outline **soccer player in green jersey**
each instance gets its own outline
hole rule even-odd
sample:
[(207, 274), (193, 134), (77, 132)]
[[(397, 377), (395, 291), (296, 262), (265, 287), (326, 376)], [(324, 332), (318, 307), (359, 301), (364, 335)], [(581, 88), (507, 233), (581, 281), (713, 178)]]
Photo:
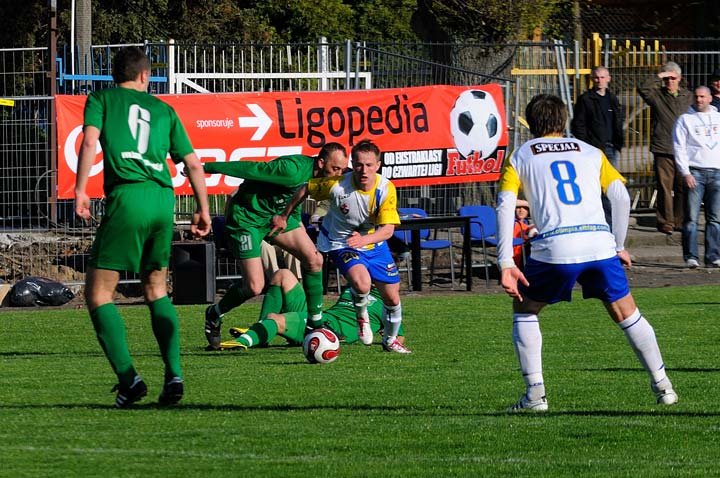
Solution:
[(202, 166), (176, 113), (170, 106), (147, 93), (150, 74), (150, 61), (139, 47), (125, 47), (114, 56), (112, 76), (118, 87), (90, 93), (85, 106), (83, 138), (80, 150), (75, 190), (75, 213), (86, 221), (91, 218), (90, 199), (86, 191), (90, 169), (95, 159), (97, 142), (101, 144), (104, 156), (104, 189), (106, 207), (91, 250), (85, 285), (86, 303), (100, 344), (118, 378), (115, 406), (122, 409), (146, 396), (147, 386), (134, 367), (128, 348), (124, 322), (113, 302), (113, 295), (119, 280), (119, 270), (140, 273), (145, 300), (150, 310), (152, 326), (165, 366), (164, 385), (158, 401), (167, 405), (177, 403), (182, 397), (184, 389), (180, 358), (178, 315), (167, 295), (167, 276), (174, 222), (175, 196), (166, 159), (169, 153), (174, 162), (182, 162), (195, 194), (197, 209), (193, 217), (192, 233), (204, 237), (210, 230), (210, 219), (205, 181)]
[[(221, 342), (221, 348), (226, 350), (240, 348), (244, 349), (266, 345), (278, 334), (294, 345), (302, 344), (305, 335), (307, 314), (305, 296), (302, 288), (293, 274), (288, 269), (280, 269), (274, 274), (263, 302), (259, 316), (259, 321), (250, 326), (249, 329), (230, 328), (229, 332), (237, 339)], [(353, 296), (349, 288), (345, 288), (334, 305), (323, 312), (323, 326), (331, 330), (342, 340), (349, 344), (359, 340)], [(382, 328), (383, 304), (379, 291), (372, 287), (368, 300), (368, 312), (374, 334)], [(404, 341), (402, 329), (398, 339)]]
[(261, 256), (261, 242), (265, 240), (284, 249), (300, 259), (303, 269), (302, 279), (307, 301), (307, 307), (311, 325), (321, 322), (323, 299), (322, 274), (323, 259), (302, 225), (299, 210), (288, 219), (288, 227), (280, 234), (270, 235), (272, 218), (281, 212), (298, 187), (313, 177), (338, 176), (344, 172), (348, 164), (346, 149), (338, 143), (327, 143), (320, 151), (317, 157), (313, 158), (302, 155), (283, 156), (268, 162), (242, 161), (204, 163), (205, 173), (218, 173), (245, 179), (227, 207), (225, 233), (234, 257), (240, 260), (243, 282), (232, 286), (218, 303), (207, 307), (205, 314), (205, 335), (208, 342), (208, 350), (220, 349), (222, 318), (224, 314), (248, 300), (261, 294), (265, 287), (265, 279)]

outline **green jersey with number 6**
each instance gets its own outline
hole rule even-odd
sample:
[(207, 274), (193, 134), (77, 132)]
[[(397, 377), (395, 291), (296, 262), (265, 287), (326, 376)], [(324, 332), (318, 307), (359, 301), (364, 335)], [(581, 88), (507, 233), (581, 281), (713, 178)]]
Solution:
[(93, 92), (87, 98), (84, 113), (84, 125), (97, 127), (101, 132), (99, 140), (103, 150), (104, 162), (104, 192), (107, 197), (115, 186), (121, 184), (152, 181), (169, 188), (173, 187), (166, 159), (168, 152), (175, 163), (194, 150), (182, 124), (173, 108), (159, 99), (147, 93), (127, 88), (117, 87)]

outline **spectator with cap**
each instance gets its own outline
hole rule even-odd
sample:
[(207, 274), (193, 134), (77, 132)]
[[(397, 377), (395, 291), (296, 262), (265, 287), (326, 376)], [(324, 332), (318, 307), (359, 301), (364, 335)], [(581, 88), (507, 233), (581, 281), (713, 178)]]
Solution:
[(657, 201), (656, 214), (658, 231), (670, 235), (675, 230), (680, 230), (684, 217), (684, 202), (685, 190), (683, 178), (676, 168), (672, 135), (675, 122), (681, 114), (685, 114), (693, 101), (692, 93), (679, 85), (682, 79), (681, 68), (677, 63), (670, 61), (662, 66), (659, 73), (648, 78), (642, 86), (638, 87), (638, 93), (651, 109), (651, 126), (650, 151), (653, 155), (653, 159), (657, 193)]

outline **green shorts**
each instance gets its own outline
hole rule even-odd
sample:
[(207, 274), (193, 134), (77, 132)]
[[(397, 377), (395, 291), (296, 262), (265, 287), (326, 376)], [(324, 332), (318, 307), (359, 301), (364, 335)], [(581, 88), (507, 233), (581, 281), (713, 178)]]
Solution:
[[(271, 223), (272, 217), (268, 217), (266, 222), (255, 217), (253, 221), (247, 221), (242, 219), (242, 212), (227, 216), (226, 237), (232, 253), (235, 258), (240, 259), (261, 258), (261, 244), (263, 240), (269, 233), (272, 228)], [(301, 226), (299, 215), (293, 214), (287, 219), (287, 226), (284, 232), (289, 232)], [(250, 226), (246, 224), (254, 224), (266, 224), (262, 226)]]
[(169, 262), (174, 223), (174, 212), (175, 198), (173, 190), (153, 182), (131, 183), (116, 186), (107, 198), (105, 211), (90, 253), (89, 264), (97, 269), (137, 272), (161, 269), (168, 266)]

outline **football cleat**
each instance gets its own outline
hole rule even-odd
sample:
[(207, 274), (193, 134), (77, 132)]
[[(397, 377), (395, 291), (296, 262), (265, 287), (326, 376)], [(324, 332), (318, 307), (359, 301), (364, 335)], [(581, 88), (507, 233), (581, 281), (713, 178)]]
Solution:
[(115, 408), (127, 408), (147, 395), (147, 387), (145, 383), (139, 375), (136, 375), (132, 384), (128, 387), (124, 387), (117, 383), (110, 392), (117, 392), (115, 403)]
[(220, 348), (221, 350), (225, 350), (238, 349), (247, 350), (248, 348), (247, 346), (235, 340), (230, 340), (232, 341), (225, 341), (220, 343)]
[(312, 329), (316, 329), (323, 328), (325, 322), (322, 314), (315, 314), (311, 316), (310, 316), (307, 321), (307, 326), (311, 328)]
[(365, 318), (357, 318), (358, 330), (358, 335), (361, 342), (365, 345), (372, 345), (373, 341), (373, 334), (370, 323), (369, 319)]
[(665, 379), (658, 384), (651, 383), (651, 388), (656, 397), (657, 403), (661, 405), (672, 405), (678, 403), (678, 395), (675, 393), (669, 380)]
[(232, 337), (237, 339), (239, 337), (243, 334), (244, 334), (250, 329), (246, 328), (235, 327), (231, 327), (227, 330)]
[(221, 329), (222, 317), (217, 315), (214, 304), (207, 307), (205, 311), (205, 329), (204, 327), (205, 336), (208, 342), (208, 346), (206, 350), (220, 350), (221, 334)]
[(173, 405), (177, 403), (182, 399), (184, 392), (184, 383), (182, 378), (178, 377), (173, 377), (171, 380), (165, 383), (162, 391), (158, 398), (158, 403), (161, 405)]
[(540, 412), (544, 412), (548, 410), (548, 404), (545, 396), (544, 396), (537, 400), (531, 400), (524, 394), (516, 403), (507, 409), (507, 413), (524, 413), (528, 412), (533, 413)]
[(391, 352), (403, 354), (411, 354), (412, 352), (396, 339), (391, 342), (383, 341), (382, 346), (383, 346), (383, 350), (387, 352)]

